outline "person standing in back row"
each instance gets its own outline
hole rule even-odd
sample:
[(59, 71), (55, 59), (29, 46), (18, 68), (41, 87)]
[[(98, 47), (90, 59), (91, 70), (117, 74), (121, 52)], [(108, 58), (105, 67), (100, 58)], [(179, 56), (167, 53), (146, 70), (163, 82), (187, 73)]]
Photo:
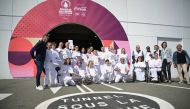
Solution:
[(171, 49), (167, 48), (167, 42), (162, 42), (161, 46), (162, 48), (161, 53), (162, 65), (162, 69), (164, 74), (165, 80), (164, 82), (168, 82), (171, 83), (172, 82), (171, 79), (171, 72), (172, 58), (172, 53)]
[(153, 55), (153, 59), (155, 57), (154, 54), (157, 53), (160, 59), (161, 57), (161, 50), (160, 50), (158, 45), (154, 45), (154, 51), (152, 55)]
[(44, 69), (44, 64), (46, 53), (46, 44), (49, 38), (49, 37), (48, 35), (44, 35), (41, 40), (37, 42), (35, 46), (30, 50), (30, 54), (32, 58), (33, 58), (37, 68), (36, 79), (36, 89), (39, 90), (43, 90), (43, 88), (40, 84), (40, 80), (41, 74)]
[(136, 49), (134, 51), (133, 49), (132, 56), (132, 63), (134, 68), (133, 69), (133, 82), (137, 81), (136, 80), (136, 74), (134, 70), (135, 70), (134, 64), (135, 64), (138, 57), (141, 56), (142, 61), (144, 61), (144, 54), (142, 50), (141, 49), (140, 45), (136, 45)]

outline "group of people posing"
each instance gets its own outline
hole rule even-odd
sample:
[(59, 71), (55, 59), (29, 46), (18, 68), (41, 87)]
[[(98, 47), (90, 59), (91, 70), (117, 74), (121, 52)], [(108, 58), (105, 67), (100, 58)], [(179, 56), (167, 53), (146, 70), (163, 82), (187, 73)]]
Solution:
[(158, 45), (154, 45), (154, 52), (151, 52), (149, 45), (148, 47), (147, 45), (145, 54), (140, 48), (140, 45), (137, 45), (135, 50), (132, 52), (132, 63), (134, 68), (133, 73), (133, 80), (147, 81), (151, 81), (166, 82), (170, 83), (172, 82), (171, 77), (171, 67), (173, 63), (175, 69), (176, 67), (177, 69), (180, 79), (179, 83), (183, 83), (186, 78), (187, 85), (188, 84), (190, 84), (189, 80), (189, 76), (188, 71), (190, 63), (190, 58), (187, 52), (186, 51), (182, 49), (182, 45), (177, 43), (176, 50), (173, 54), (171, 49), (167, 47), (167, 42), (162, 42), (161, 47), (161, 49), (160, 50)]
[[(130, 79), (129, 72), (131, 66), (129, 61), (128, 56), (124, 48), (116, 50), (111, 46), (106, 49), (102, 46), (100, 51), (92, 49), (94, 47), (82, 48), (79, 52), (79, 46), (74, 46), (72, 50), (69, 47), (69, 42), (64, 43), (60, 42), (58, 45), (54, 42), (47, 42), (49, 38), (46, 34), (31, 50), (30, 53), (37, 67), (36, 82), (36, 90), (42, 90), (51, 86), (63, 85), (66, 86), (73, 86), (85, 82), (90, 82), (97, 83), (104, 82), (109, 83), (116, 82), (125, 82)], [(155, 50), (152, 54), (149, 47), (145, 48), (147, 49), (146, 54), (141, 50), (139, 45), (136, 46), (136, 50), (132, 51), (132, 62), (134, 70), (133, 71), (133, 80), (144, 81), (149, 79), (154, 80), (161, 82), (171, 82), (171, 73), (170, 69), (172, 62), (178, 70), (180, 78), (180, 83), (182, 83), (185, 77), (189, 85), (189, 77), (187, 72), (187, 68), (189, 64), (190, 59), (186, 51), (181, 49), (182, 46), (180, 45), (177, 46), (177, 51), (172, 55), (171, 49), (167, 49), (167, 43), (163, 41), (162, 46), (162, 50), (160, 50), (158, 45), (153, 46)], [(44, 88), (40, 84), (40, 78), (42, 71), (45, 73), (44, 82)], [(163, 72), (165, 80), (162, 76), (162, 72)], [(183, 72), (185, 76), (182, 75), (182, 70)]]

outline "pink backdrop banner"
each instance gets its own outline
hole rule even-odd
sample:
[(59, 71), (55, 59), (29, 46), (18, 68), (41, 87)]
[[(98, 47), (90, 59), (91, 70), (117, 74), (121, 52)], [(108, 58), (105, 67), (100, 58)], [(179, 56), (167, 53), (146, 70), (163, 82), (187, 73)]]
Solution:
[[(76, 23), (87, 27), (94, 31), (98, 35), (101, 40), (109, 40), (116, 41), (117, 47), (122, 47), (126, 48), (128, 54), (130, 53), (130, 49), (127, 36), (125, 32), (120, 23), (112, 13), (105, 8), (98, 4), (90, 0), (46, 0), (33, 8), (24, 15), (15, 28), (13, 32), (11, 40), (9, 46), (9, 64), (11, 73), (13, 77), (33, 77), (35, 73), (34, 67), (34, 63), (29, 55), (29, 50), (34, 46), (25, 46), (27, 44), (32, 43), (27, 39), (32, 38), (41, 38), (45, 34), (46, 34), (53, 29), (61, 25), (69, 23)], [(17, 46), (19, 42), (25, 47)], [(118, 43), (117, 41), (122, 41)]]

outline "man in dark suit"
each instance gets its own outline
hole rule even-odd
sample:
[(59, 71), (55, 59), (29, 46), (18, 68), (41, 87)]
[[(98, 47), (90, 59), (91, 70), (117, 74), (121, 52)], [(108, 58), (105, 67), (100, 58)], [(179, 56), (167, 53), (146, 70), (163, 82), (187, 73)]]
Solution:
[(30, 51), (31, 57), (33, 58), (36, 65), (37, 70), (36, 77), (36, 89), (39, 90), (43, 90), (43, 88), (40, 84), (40, 80), (41, 74), (44, 69), (44, 62), (46, 54), (46, 44), (49, 38), (49, 37), (48, 35), (44, 35), (41, 40), (39, 40), (36, 44)]

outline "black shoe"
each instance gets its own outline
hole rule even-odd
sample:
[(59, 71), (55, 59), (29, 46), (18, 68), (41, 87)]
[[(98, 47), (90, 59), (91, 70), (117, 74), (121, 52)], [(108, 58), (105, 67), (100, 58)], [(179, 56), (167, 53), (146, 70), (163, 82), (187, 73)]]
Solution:
[(49, 89), (49, 87), (50, 86), (46, 85), (45, 84), (44, 89)]

